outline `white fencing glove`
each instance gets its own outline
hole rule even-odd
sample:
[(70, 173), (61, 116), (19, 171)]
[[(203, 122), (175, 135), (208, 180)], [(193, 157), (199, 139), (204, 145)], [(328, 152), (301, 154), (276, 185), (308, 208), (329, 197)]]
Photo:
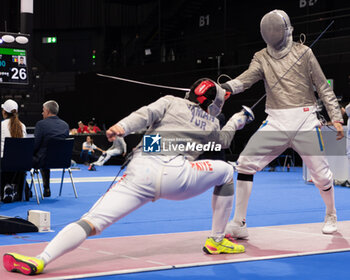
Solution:
[(252, 122), (254, 119), (255, 118), (253, 113), (251, 109), (249, 107), (243, 106), (243, 109), (239, 112), (233, 115), (228, 122), (229, 124), (230, 122), (230, 126), (234, 127), (235, 130), (239, 130), (243, 128), (246, 124)]

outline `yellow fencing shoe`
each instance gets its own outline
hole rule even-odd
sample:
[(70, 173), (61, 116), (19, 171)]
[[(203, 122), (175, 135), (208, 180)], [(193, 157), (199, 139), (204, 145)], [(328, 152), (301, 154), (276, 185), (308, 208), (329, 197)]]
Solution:
[(40, 259), (33, 257), (29, 257), (15, 253), (6, 253), (3, 257), (3, 264), (6, 270), (12, 272), (19, 272), (26, 275), (33, 275), (38, 274), (42, 272), (44, 268), (44, 261)]
[(241, 253), (245, 252), (245, 247), (242, 245), (237, 244), (233, 242), (226, 238), (223, 238), (221, 242), (217, 242), (212, 238), (208, 238), (205, 243), (204, 248), (203, 246), (203, 251), (208, 254), (224, 254), (222, 253), (228, 254)]

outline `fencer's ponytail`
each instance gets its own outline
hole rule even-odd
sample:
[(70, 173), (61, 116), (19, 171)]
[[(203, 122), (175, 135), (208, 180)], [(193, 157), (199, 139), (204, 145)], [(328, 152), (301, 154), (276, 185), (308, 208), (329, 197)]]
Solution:
[(9, 120), (10, 118), (9, 125), (9, 130), (12, 138), (23, 138), (23, 135), (22, 124), (19, 119), (18, 116), (18, 114), (16, 110), (12, 110), (12, 112), (11, 113), (7, 113)]

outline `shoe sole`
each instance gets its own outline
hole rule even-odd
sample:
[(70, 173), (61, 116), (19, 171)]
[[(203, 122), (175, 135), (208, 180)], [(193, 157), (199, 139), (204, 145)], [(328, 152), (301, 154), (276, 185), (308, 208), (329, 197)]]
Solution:
[(214, 252), (209, 251), (204, 245), (203, 250), (206, 254), (219, 254)]
[(325, 234), (332, 234), (338, 231), (337, 230), (336, 228), (335, 230), (331, 231), (326, 231), (322, 230), (322, 233)]
[(232, 238), (237, 239), (249, 239), (249, 235), (248, 233), (243, 235), (238, 234), (236, 235), (231, 233), (227, 233), (227, 232), (231, 232), (229, 231), (226, 232), (226, 234), (230, 234)]
[(227, 234), (232, 235), (230, 236), (236, 239), (249, 239), (249, 235), (248, 230), (246, 227), (244, 229), (240, 228), (237, 230), (236, 231), (237, 227), (227, 226), (225, 232)]
[(10, 272), (19, 272), (26, 275), (35, 275), (37, 270), (37, 268), (33, 264), (25, 262), (21, 260), (15, 258), (13, 255), (9, 254), (4, 254), (3, 259), (3, 263), (6, 270)]
[(232, 253), (224, 252), (212, 251), (207, 248), (205, 245), (203, 248), (202, 248), (205, 253), (208, 254), (214, 255), (223, 254), (233, 254), (244, 253), (245, 251), (245, 250), (238, 252), (230, 252)]
[(249, 235), (240, 236), (236, 236), (232, 235), (233, 237), (234, 238), (240, 240), (248, 240), (249, 239)]

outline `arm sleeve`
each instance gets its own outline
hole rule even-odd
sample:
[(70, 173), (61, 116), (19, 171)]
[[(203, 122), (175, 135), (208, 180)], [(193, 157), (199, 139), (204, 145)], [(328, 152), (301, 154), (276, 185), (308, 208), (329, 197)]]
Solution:
[(246, 120), (247, 119), (243, 112), (242, 111), (235, 114), (228, 120), (226, 124), (221, 130), (219, 134), (220, 143), (222, 144), (222, 148), (226, 149), (230, 147), (231, 143), (236, 132), (236, 131), (241, 129), (245, 126)]
[(229, 129), (224, 127), (223, 129), (218, 132), (219, 143), (222, 145), (222, 149), (226, 149), (230, 147), (232, 141), (235, 134), (235, 130), (229, 130)]
[(249, 68), (240, 75), (234, 79), (226, 83), (227, 84), (229, 85), (232, 91), (232, 94), (236, 94), (244, 91), (249, 88), (258, 81), (262, 79), (263, 79), (263, 71), (260, 63), (257, 57), (257, 54), (255, 54), (249, 66)]
[(155, 123), (160, 121), (163, 117), (171, 101), (169, 95), (161, 98), (147, 106), (145, 106), (132, 113), (128, 116), (117, 123), (123, 128), (125, 132), (125, 136), (129, 134), (140, 130), (145, 129)]
[(329, 85), (325, 76), (318, 62), (311, 49), (309, 51), (309, 65), (312, 81), (316, 88), (317, 93), (325, 106), (328, 114), (332, 122), (339, 122), (343, 123), (343, 119), (341, 113), (340, 107), (337, 98), (335, 94)]

